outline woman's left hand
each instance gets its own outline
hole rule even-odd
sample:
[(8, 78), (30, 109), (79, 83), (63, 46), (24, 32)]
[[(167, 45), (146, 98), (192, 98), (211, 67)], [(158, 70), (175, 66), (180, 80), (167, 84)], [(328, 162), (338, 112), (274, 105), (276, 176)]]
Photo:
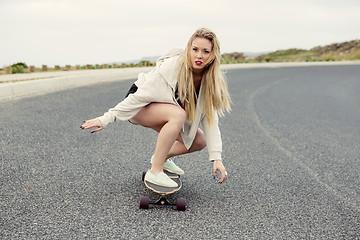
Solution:
[(225, 168), (221, 160), (214, 160), (213, 163), (213, 174), (215, 179), (217, 175), (217, 171), (220, 171), (221, 175), (221, 179), (217, 182), (222, 183), (225, 181), (227, 177), (227, 173)]

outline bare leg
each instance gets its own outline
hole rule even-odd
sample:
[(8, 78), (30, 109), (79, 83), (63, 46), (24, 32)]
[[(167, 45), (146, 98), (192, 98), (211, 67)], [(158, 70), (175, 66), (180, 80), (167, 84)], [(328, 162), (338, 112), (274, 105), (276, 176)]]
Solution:
[(180, 139), (176, 141), (175, 142), (171, 148), (167, 156), (167, 158), (170, 158), (176, 156), (193, 152), (202, 150), (206, 145), (205, 137), (204, 134), (201, 129), (198, 129), (193, 143), (190, 149), (188, 151), (184, 144), (181, 138), (181, 136), (179, 136)]
[[(204, 134), (202, 130), (198, 129), (194, 140), (192, 145), (189, 150), (186, 148), (183, 142), (182, 138), (180, 134), (169, 151), (166, 158), (167, 159), (172, 157), (181, 155), (197, 151), (199, 151), (206, 147), (206, 142)], [(155, 131), (160, 132), (161, 128), (155, 128), (157, 127), (153, 128)]]
[(185, 122), (186, 118), (186, 112), (181, 108), (175, 105), (163, 103), (152, 103), (142, 108), (138, 114), (133, 117), (130, 121), (136, 124), (151, 128), (159, 132), (156, 145), (153, 163), (151, 168), (151, 172), (155, 174), (163, 171), (163, 165), (167, 158), (168, 154), (170, 150), (173, 146), (176, 140), (179, 136), (180, 131)]

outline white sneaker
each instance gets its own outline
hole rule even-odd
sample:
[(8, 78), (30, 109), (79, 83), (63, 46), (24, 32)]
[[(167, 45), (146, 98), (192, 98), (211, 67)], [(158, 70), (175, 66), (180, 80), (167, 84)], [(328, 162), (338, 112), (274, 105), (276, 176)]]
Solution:
[(145, 181), (147, 181), (154, 184), (165, 187), (178, 187), (178, 184), (167, 176), (164, 172), (161, 172), (157, 174), (153, 174), (150, 170), (148, 170), (145, 176)]
[[(169, 171), (167, 172), (174, 173), (179, 175), (183, 175), (184, 173), (184, 171), (175, 164), (171, 159), (170, 157), (169, 159), (167, 159), (163, 166), (163, 169)], [(151, 158), (151, 163), (153, 163), (153, 160), (154, 154)]]
[(169, 172), (174, 173), (179, 175), (183, 175), (184, 173), (184, 171), (176, 165), (175, 164), (170, 158), (164, 163), (163, 168), (163, 169), (167, 170)]

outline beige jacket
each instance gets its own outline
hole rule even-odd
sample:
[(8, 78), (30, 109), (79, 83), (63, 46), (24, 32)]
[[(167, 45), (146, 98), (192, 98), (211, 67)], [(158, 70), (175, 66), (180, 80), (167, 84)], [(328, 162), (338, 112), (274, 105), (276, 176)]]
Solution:
[[(169, 103), (179, 105), (175, 98), (175, 92), (177, 81), (177, 76), (179, 65), (178, 60), (183, 51), (179, 49), (174, 49), (169, 52), (157, 60), (156, 67), (150, 72), (146, 74), (143, 73), (139, 74), (138, 79), (135, 83), (138, 88), (135, 94), (131, 94), (121, 102), (107, 112), (102, 116), (98, 118), (101, 122), (104, 128), (111, 123), (117, 121), (125, 121), (130, 119), (138, 113), (141, 108), (152, 102), (158, 102)], [(201, 96), (199, 96), (195, 112), (195, 118), (193, 122), (186, 122), (183, 127), (182, 131), (180, 133), (187, 149), (190, 149), (196, 134), (197, 130), (201, 123), (202, 129), (204, 133), (209, 154), (209, 160), (221, 160), (222, 144), (220, 132), (218, 124), (218, 115), (215, 110), (214, 117), (214, 122), (211, 127), (206, 123), (205, 116), (202, 112), (203, 106), (203, 102)], [(201, 95), (201, 89), (199, 93)]]

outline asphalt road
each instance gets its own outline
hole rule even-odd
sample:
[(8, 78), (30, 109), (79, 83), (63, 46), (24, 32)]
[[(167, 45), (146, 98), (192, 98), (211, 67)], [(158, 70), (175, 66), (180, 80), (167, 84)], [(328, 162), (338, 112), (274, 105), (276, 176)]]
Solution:
[(228, 71), (227, 75), (233, 102), (233, 112), (220, 120), (223, 142), (223, 159), (229, 174), (228, 181), (219, 185), (211, 176), (212, 167), (207, 158), (207, 150), (174, 159), (185, 171), (182, 190), (173, 196), (188, 199), (188, 210), (179, 213), (170, 207), (153, 206), (148, 210), (141, 210), (138, 206), (139, 197), (143, 195), (157, 196), (145, 188), (141, 180), (141, 172), (149, 168), (149, 160), (155, 147), (156, 135), (153, 131), (124, 122), (111, 125), (103, 131), (93, 134), (80, 130), (81, 121), (98, 116), (120, 102), (133, 81), (116, 82), (79, 88), (9, 101), (0, 102), (0, 212), (0, 239), (255, 239), (360, 239), (360, 70), (359, 66), (313, 67), (246, 69)]

